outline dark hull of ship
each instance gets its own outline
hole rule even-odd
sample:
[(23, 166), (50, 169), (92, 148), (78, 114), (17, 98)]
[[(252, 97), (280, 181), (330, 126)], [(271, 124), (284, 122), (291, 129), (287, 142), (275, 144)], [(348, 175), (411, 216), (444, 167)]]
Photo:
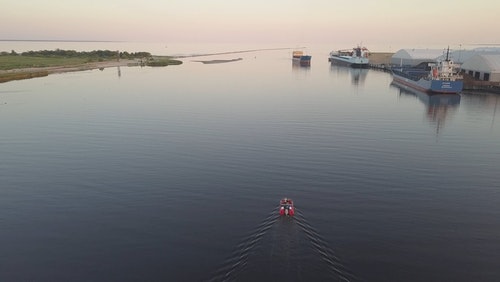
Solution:
[(366, 63), (360, 63), (354, 62), (351, 60), (340, 57), (335, 56), (331, 56), (329, 59), (329, 61), (333, 64), (355, 68), (368, 68), (370, 64)]

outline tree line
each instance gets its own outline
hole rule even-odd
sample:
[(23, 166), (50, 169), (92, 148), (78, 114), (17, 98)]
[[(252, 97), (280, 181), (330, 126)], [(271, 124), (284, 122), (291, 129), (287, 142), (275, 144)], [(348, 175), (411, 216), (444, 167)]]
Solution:
[(125, 52), (105, 50), (84, 51), (66, 50), (57, 49), (55, 50), (49, 50), (31, 51), (23, 52), (19, 54), (13, 50), (9, 53), (10, 52), (0, 52), (0, 56), (15, 55), (35, 57), (54, 57), (77, 58), (90, 58), (109, 59), (120, 58), (125, 59), (148, 58), (152, 55), (148, 52)]

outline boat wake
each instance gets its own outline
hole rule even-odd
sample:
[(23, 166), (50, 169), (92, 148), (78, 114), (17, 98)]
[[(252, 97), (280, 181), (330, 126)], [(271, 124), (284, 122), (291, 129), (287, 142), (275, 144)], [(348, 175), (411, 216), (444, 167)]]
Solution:
[(350, 270), (343, 264), (339, 258), (332, 249), (328, 245), (328, 244), (319, 234), (307, 221), (302, 213), (298, 211), (296, 219), (298, 224), (307, 237), (310, 241), (314, 249), (320, 256), (323, 262), (327, 263), (327, 268), (333, 278), (342, 281), (354, 281), (358, 280)]
[(265, 234), (277, 220), (279, 216), (278, 211), (279, 207), (276, 207), (258, 226), (255, 231), (244, 239), (237, 247), (236, 251), (234, 251), (230, 258), (227, 259), (223, 265), (215, 274), (209, 281), (234, 281), (246, 266), (249, 255), (252, 250)]
[(278, 216), (278, 206), (254, 229), (256, 230), (244, 238), (231, 255), (213, 275), (208, 281), (261, 281), (274, 280), (295, 281), (354, 281), (358, 280), (346, 267), (328, 244), (307, 221), (302, 212), (298, 208), (294, 217)]

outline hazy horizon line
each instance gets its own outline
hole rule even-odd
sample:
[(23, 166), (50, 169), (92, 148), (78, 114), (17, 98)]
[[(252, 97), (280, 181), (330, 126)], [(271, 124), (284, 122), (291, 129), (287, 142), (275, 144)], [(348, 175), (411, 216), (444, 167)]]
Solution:
[(128, 42), (130, 41), (116, 40), (89, 40), (79, 39), (81, 40), (75, 39), (1, 39), (0, 37), (0, 41), (7, 42), (5, 41), (18, 42)]

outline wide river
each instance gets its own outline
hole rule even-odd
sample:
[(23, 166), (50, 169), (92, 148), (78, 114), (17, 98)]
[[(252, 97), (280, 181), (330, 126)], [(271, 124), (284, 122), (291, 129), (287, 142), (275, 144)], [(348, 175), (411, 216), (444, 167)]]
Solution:
[[(373, 70), (357, 70), (330, 65), (327, 59), (329, 49), (314, 48), (305, 50), (313, 56), (310, 67), (295, 66), (291, 59), (291, 50), (274, 50), (183, 59), (184, 65), (156, 68), (126, 67), (67, 73), (0, 84), (0, 281), (500, 281), (500, 116), (499, 95), (471, 93), (430, 97), (393, 86), (391, 74)], [(298, 211), (294, 218), (279, 218), (277, 209), (281, 197), (291, 197)], [(237, 59), (243, 60), (218, 64), (204, 64), (194, 60)], [(23, 42), (25, 50), (38, 50), (38, 43)], [(67, 49), (78, 43), (54, 43), (54, 48)], [(115, 50), (159, 52), (152, 50), (127, 50), (127, 46), (111, 46)], [(218, 48), (209, 51), (232, 51), (234, 47)], [(23, 52), (3, 41), (1, 46)]]

